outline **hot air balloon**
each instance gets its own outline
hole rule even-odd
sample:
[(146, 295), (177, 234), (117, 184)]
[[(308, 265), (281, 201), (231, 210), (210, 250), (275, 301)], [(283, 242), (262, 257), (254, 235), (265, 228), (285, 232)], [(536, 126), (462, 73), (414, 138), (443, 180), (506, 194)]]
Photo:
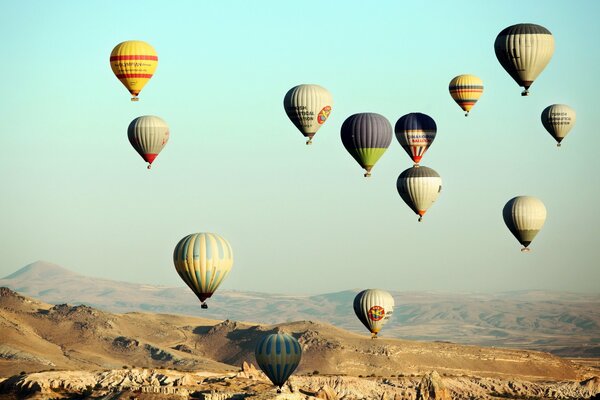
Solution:
[(128, 139), (133, 147), (148, 164), (148, 169), (150, 169), (152, 163), (166, 144), (169, 139), (169, 128), (165, 121), (156, 116), (141, 116), (136, 118), (129, 124), (128, 131)]
[(387, 322), (393, 313), (394, 305), (394, 300), (391, 294), (386, 291), (378, 289), (368, 289), (362, 291), (356, 295), (353, 304), (354, 311), (358, 318), (363, 324), (372, 334), (372, 338), (376, 338), (378, 333)]
[(508, 201), (503, 209), (503, 218), (506, 225), (511, 232), (524, 247), (520, 250), (523, 252), (528, 252), (531, 250), (528, 247), (543, 226), (547, 215), (546, 209), (542, 201), (534, 197), (528, 196), (517, 196)]
[(465, 112), (465, 116), (468, 116), (471, 109), (482, 95), (483, 91), (483, 83), (481, 79), (473, 75), (467, 75), (459, 75), (452, 79), (449, 84), (449, 91), (451, 96), (455, 101)]
[(279, 387), (277, 392), (281, 393), (281, 388), (300, 363), (302, 352), (301, 347), (297, 340), (292, 336), (284, 333), (277, 333), (268, 335), (262, 338), (256, 347), (255, 352), (255, 356), (257, 363), (261, 369), (275, 385)]
[(198, 297), (202, 304), (201, 308), (207, 308), (206, 299), (210, 298), (221, 283), (225, 279), (232, 267), (233, 263), (233, 253), (230, 245), (225, 239), (218, 235), (213, 233), (195, 233), (187, 236), (180, 240), (174, 249), (173, 258), (175, 268), (179, 275), (182, 279)]
[(404, 201), (419, 217), (420, 222), (426, 212), (437, 199), (441, 191), (442, 186), (442, 181), (440, 175), (434, 170), (430, 168), (422, 166), (415, 166), (402, 172), (397, 179), (397, 189), (400, 196)]
[(545, 108), (542, 112), (541, 116), (541, 120), (544, 127), (557, 142), (557, 147), (561, 147), (561, 142), (573, 127), (576, 121), (576, 112), (569, 106), (561, 104), (555, 104)]
[(359, 113), (351, 116), (346, 119), (342, 125), (341, 130), (341, 139), (345, 148), (366, 172), (364, 176), (369, 178), (373, 167), (390, 145), (392, 138), (392, 128), (390, 123), (384, 116), (374, 113)]
[(528, 23), (523, 23), (510, 26), (501, 31), (496, 38), (494, 46), (496, 56), (501, 65), (517, 83), (526, 89), (521, 94), (526, 97), (529, 93), (528, 89), (550, 61), (554, 51), (554, 38), (549, 30), (539, 25)]
[(312, 144), (313, 137), (325, 122), (331, 113), (333, 102), (331, 94), (324, 88), (318, 85), (312, 84), (303, 84), (294, 87), (287, 92), (283, 102), (286, 113), (292, 122), (307, 139), (306, 145)]
[(435, 121), (428, 115), (420, 113), (410, 113), (403, 116), (396, 122), (395, 129), (395, 134), (398, 141), (411, 158), (415, 164), (419, 163), (422, 157), (435, 139), (437, 128)]
[(112, 51), (110, 57), (110, 63), (113, 72), (132, 95), (131, 101), (138, 101), (138, 95), (142, 89), (152, 77), (156, 69), (158, 62), (157, 54), (153, 47), (147, 43), (142, 41), (125, 41), (117, 45)]

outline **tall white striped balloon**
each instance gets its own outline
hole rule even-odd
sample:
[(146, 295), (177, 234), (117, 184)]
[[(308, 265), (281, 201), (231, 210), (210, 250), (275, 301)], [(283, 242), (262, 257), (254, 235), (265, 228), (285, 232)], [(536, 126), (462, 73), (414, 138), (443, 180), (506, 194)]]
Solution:
[(332, 110), (333, 104), (333, 100), (329, 91), (319, 85), (311, 84), (303, 84), (294, 87), (288, 91), (284, 98), (283, 104), (286, 113), (292, 122), (307, 139), (307, 145), (312, 143), (312, 139), (316, 133), (326, 121)]
[(557, 142), (557, 147), (560, 147), (562, 141), (573, 127), (576, 121), (576, 111), (567, 105), (561, 104), (554, 104), (547, 107), (542, 111), (541, 120), (543, 125), (548, 132)]
[(368, 289), (362, 291), (356, 295), (353, 304), (354, 311), (358, 318), (371, 333), (373, 338), (377, 337), (377, 334), (388, 321), (393, 312), (394, 306), (394, 300), (391, 294), (386, 291), (378, 289)]
[(179, 241), (174, 250), (173, 259), (176, 271), (183, 280), (197, 296), (202, 303), (202, 308), (206, 308), (205, 300), (211, 297), (212, 295), (229, 273), (233, 264), (233, 253), (230, 245), (225, 239), (218, 235), (213, 233), (195, 233), (187, 236)]
[(419, 217), (419, 221), (422, 221), (422, 218), (426, 212), (437, 199), (441, 191), (442, 185), (442, 181), (440, 175), (434, 170), (430, 168), (422, 166), (413, 166), (400, 174), (397, 180), (397, 189), (400, 196), (405, 202)]
[(528, 90), (538, 76), (548, 64), (553, 54), (555, 42), (551, 32), (543, 26), (529, 23), (523, 23), (510, 26), (501, 31), (496, 38), (494, 45), (495, 52), (498, 60), (503, 67), (516, 82), (525, 89), (522, 93), (523, 97), (529, 94)]
[(153, 162), (169, 140), (169, 128), (165, 121), (159, 117), (148, 115), (136, 118), (129, 124), (128, 131), (128, 139), (133, 147), (148, 164), (148, 170)]
[(530, 250), (528, 247), (538, 233), (542, 228), (546, 220), (547, 212), (543, 202), (537, 198), (530, 196), (517, 196), (508, 201), (503, 209), (503, 218), (506, 225), (511, 232), (524, 247), (520, 250), (526, 252)]

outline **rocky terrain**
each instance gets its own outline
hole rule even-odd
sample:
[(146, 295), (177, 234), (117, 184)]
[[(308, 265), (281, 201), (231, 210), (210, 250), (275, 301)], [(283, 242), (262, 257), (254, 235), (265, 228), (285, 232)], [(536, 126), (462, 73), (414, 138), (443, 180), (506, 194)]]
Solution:
[(303, 348), (303, 359), (290, 385), (279, 398), (381, 399), (480, 398), (589, 398), (600, 392), (597, 364), (579, 364), (542, 352), (479, 347), (437, 342), (420, 342), (384, 338), (374, 339), (319, 322), (303, 321), (272, 325), (266, 325), (147, 313), (112, 314), (83, 305), (51, 305), (21, 295), (7, 288), (0, 288), (0, 375), (5, 377), (0, 386), (0, 393), (6, 396), (39, 398), (64, 397), (163, 399), (177, 397), (214, 399), (275, 398), (274, 389), (254, 367), (253, 350), (259, 338), (268, 333), (284, 331), (297, 337)]
[[(600, 295), (559, 292), (524, 291), (492, 294), (459, 294), (416, 292), (392, 292), (396, 302), (395, 313), (383, 332), (383, 336), (416, 340), (441, 341), (488, 346), (541, 350), (568, 357), (600, 357)], [(201, 310), (194, 295), (186, 287), (167, 287), (121, 282), (84, 276), (51, 263), (37, 261), (0, 280), (1, 285), (51, 304), (83, 304), (106, 311), (122, 313), (130, 311), (193, 315), (222, 320), (250, 321), (265, 324), (274, 324), (302, 320), (320, 320), (350, 331), (361, 333), (365, 330), (355, 317), (352, 308), (352, 301), (358, 290), (310, 296), (302, 296), (230, 291), (221, 291), (211, 300), (209, 310)]]
[(0, 382), (0, 393), (7, 397), (37, 399), (60, 398), (129, 399), (204, 399), (208, 400), (251, 399), (255, 400), (270, 399), (306, 400), (315, 399), (337, 400), (346, 399), (417, 400), (519, 399), (588, 399), (600, 394), (600, 379), (596, 377), (581, 381), (535, 382), (463, 376), (441, 376), (435, 371), (419, 376), (394, 375), (387, 377), (322, 376), (314, 374), (302, 374), (291, 377), (280, 395), (262, 373), (256, 370), (254, 366), (245, 363), (239, 372), (226, 374), (204, 373), (154, 369), (123, 369), (98, 372), (86, 371), (60, 371), (36, 373), (13, 376)]

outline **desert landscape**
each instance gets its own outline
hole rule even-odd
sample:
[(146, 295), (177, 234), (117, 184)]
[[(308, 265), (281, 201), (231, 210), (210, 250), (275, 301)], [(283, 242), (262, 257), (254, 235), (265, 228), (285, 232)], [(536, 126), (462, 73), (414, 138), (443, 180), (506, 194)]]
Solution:
[[(135, 312), (116, 314), (83, 305), (47, 304), (4, 287), (0, 291), (0, 330), (2, 334), (0, 349), (0, 392), (8, 398), (68, 398), (143, 399), (176, 398), (227, 399), (255, 398), (308, 399), (312, 398), (341, 399), (435, 399), (553, 398), (564, 399), (591, 398), (600, 392), (600, 365), (593, 359), (577, 362), (543, 352), (384, 338), (374, 339), (318, 321), (300, 321), (270, 325), (186, 316)], [(253, 352), (259, 337), (271, 332), (285, 332), (297, 338), (303, 349), (303, 359), (297, 371), (280, 394), (256, 367)]]

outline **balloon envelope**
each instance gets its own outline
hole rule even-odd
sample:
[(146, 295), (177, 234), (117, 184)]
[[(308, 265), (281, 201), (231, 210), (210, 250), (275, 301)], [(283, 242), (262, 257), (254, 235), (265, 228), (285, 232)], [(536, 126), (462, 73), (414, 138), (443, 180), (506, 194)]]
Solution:
[(494, 46), (496, 57), (502, 66), (517, 83), (520, 86), (525, 88), (521, 95), (528, 95), (528, 90), (538, 76), (548, 64), (554, 52), (554, 39), (550, 31), (542, 26), (529, 23), (523, 23), (510, 26), (501, 31), (496, 38)]
[(281, 388), (300, 363), (302, 352), (301, 347), (297, 340), (292, 336), (284, 333), (269, 334), (261, 339), (255, 349), (255, 356), (257, 363), (261, 369), (275, 385)]
[(530, 196), (517, 196), (508, 201), (503, 209), (503, 218), (506, 225), (511, 232), (524, 247), (520, 251), (529, 251), (528, 247), (538, 233), (542, 228), (545, 222), (547, 213), (543, 202), (537, 198)]
[(449, 91), (451, 96), (460, 107), (466, 112), (464, 116), (467, 116), (469, 112), (481, 96), (483, 92), (483, 83), (481, 79), (473, 75), (467, 75), (459, 75), (452, 79), (449, 84)]
[(434, 170), (430, 168), (422, 166), (415, 166), (402, 172), (397, 179), (397, 189), (400, 196), (404, 201), (419, 217), (420, 222), (425, 213), (438, 198), (442, 187), (442, 181), (440, 175)]
[(233, 253), (230, 245), (225, 239), (218, 235), (213, 233), (195, 233), (187, 236), (180, 240), (175, 247), (173, 255), (173, 259), (176, 271), (182, 279), (197, 296), (203, 304), (207, 298), (210, 298), (231, 270), (233, 263)]
[(576, 112), (569, 106), (562, 104), (555, 104), (545, 108), (542, 112), (541, 117), (542, 124), (551, 136), (556, 140), (559, 147), (562, 141), (573, 127), (576, 121)]
[(131, 144), (134, 148), (147, 163), (149, 168), (168, 141), (170, 136), (169, 128), (165, 121), (156, 116), (140, 116), (132, 121), (128, 127), (128, 138)]
[(418, 113), (410, 113), (403, 116), (396, 122), (395, 129), (395, 134), (398, 141), (413, 161), (418, 164), (425, 153), (435, 139), (437, 128), (435, 121), (429, 116), (425, 114), (416, 112)]
[(310, 84), (303, 84), (294, 87), (287, 92), (283, 102), (286, 113), (292, 122), (300, 131), (304, 136), (309, 138), (306, 144), (311, 144), (315, 134), (326, 121), (332, 110), (333, 102), (331, 94), (324, 88), (318, 85)]
[(111, 52), (110, 59), (111, 69), (116, 76), (132, 95), (132, 101), (138, 101), (137, 97), (142, 89), (152, 77), (156, 69), (158, 62), (157, 54), (153, 47), (147, 43), (142, 41), (125, 41), (117, 45)]
[(378, 289), (368, 289), (362, 291), (356, 295), (353, 304), (354, 312), (358, 318), (372, 334), (374, 338), (377, 334), (388, 321), (393, 312), (394, 306), (394, 300), (390, 293), (386, 291)]
[(341, 130), (341, 139), (345, 148), (366, 172), (364, 176), (368, 177), (373, 167), (390, 145), (392, 138), (392, 128), (390, 123), (386, 118), (379, 114), (373, 113), (359, 113), (351, 116), (346, 119), (342, 125)]

